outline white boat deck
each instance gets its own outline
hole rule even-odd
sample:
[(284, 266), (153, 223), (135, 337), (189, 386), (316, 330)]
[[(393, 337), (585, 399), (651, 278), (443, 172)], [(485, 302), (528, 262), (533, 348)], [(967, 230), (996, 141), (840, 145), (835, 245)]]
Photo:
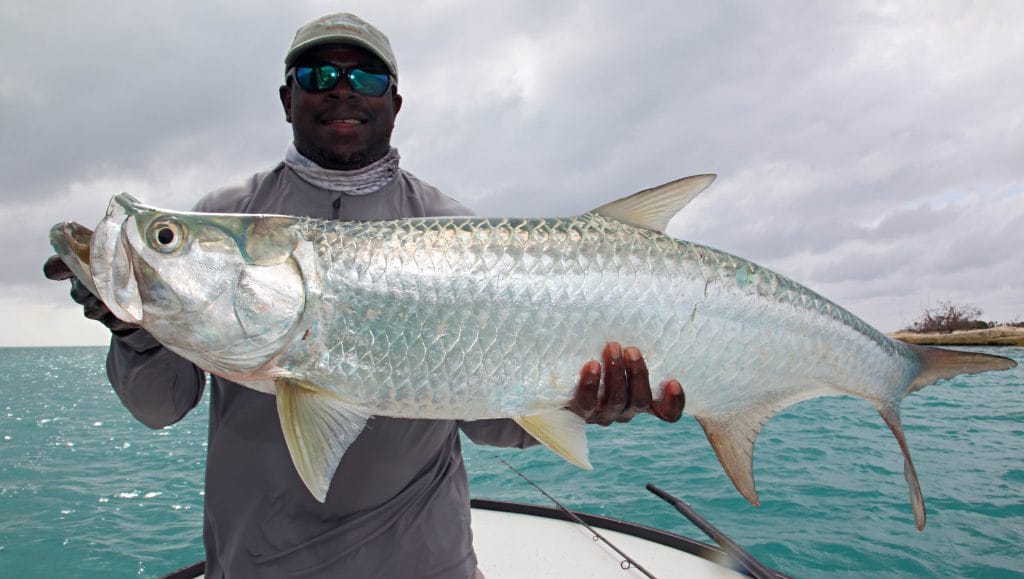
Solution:
[[(494, 511), (474, 508), (472, 512), (472, 526), (479, 567), (488, 579), (519, 578), (567, 578), (574, 577), (600, 579), (607, 578), (629, 579), (648, 576), (624, 561), (623, 557), (602, 541), (596, 539), (591, 531), (578, 523), (516, 513)], [(737, 572), (696, 555), (627, 534), (605, 529), (596, 529), (600, 534), (656, 577), (744, 577)]]

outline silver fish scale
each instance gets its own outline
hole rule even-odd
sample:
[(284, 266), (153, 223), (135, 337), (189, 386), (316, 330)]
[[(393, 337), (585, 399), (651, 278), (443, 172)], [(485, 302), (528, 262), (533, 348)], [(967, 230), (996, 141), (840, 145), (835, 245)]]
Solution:
[[(295, 375), (335, 390), (344, 399), (380, 415), (470, 419), (531, 414), (562, 406), (570, 398), (582, 363), (597, 356), (607, 339), (637, 345), (645, 354), (653, 381), (676, 376), (687, 391), (687, 412), (698, 416), (713, 407), (719, 415), (750, 405), (750, 396), (775, 396), (759, 402), (775, 408), (840, 386), (873, 399), (897, 396), (891, 384), (907, 384), (915, 371), (909, 353), (833, 303), (788, 279), (732, 255), (592, 214), (563, 219), (432, 218), (377, 222), (331, 222), (305, 219), (297, 226), (317, 249), (322, 284), (332, 288), (313, 315), (310, 340), (297, 343), (282, 362)], [(761, 384), (763, 375), (786, 379), (787, 384)]]

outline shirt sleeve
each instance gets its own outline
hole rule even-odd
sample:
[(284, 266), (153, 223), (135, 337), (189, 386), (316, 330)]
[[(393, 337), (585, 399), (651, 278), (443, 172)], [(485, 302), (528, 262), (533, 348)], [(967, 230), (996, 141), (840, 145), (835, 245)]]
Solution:
[(176, 423), (198, 404), (205, 388), (206, 378), (204, 372), (190, 362), (180, 357), (161, 345), (145, 330), (139, 329), (123, 337), (113, 336), (107, 358), (107, 374), (110, 382), (122, 402), (135, 418), (151, 428), (157, 429)]
[(529, 448), (540, 443), (511, 419), (485, 419), (472, 421), (459, 421), (458, 425), (471, 441), (477, 444), (499, 447)]

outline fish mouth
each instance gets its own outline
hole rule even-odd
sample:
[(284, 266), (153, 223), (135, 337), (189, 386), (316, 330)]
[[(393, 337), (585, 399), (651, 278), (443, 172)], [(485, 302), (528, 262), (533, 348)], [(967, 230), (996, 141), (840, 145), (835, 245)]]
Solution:
[(90, 245), (93, 232), (88, 228), (76, 222), (63, 222), (52, 227), (49, 234), (51, 245), (59, 257), (71, 271), (89, 291), (96, 295), (96, 290), (93, 283), (90, 265)]
[(143, 315), (142, 302), (135, 274), (131, 250), (125, 235), (125, 229), (131, 218), (152, 208), (142, 205), (137, 199), (125, 193), (121, 193), (112, 198), (104, 218), (93, 233), (90, 244), (90, 266), (97, 295), (114, 315), (125, 322), (138, 325), (142, 323)]

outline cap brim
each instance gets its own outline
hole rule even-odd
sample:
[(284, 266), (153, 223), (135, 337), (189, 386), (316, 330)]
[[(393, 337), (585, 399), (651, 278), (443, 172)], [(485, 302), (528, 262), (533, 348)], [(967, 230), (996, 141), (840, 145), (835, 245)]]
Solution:
[(287, 54), (285, 60), (286, 70), (290, 68), (301, 55), (311, 49), (321, 45), (332, 44), (353, 45), (365, 50), (380, 60), (387, 68), (391, 75), (397, 78), (397, 73), (393, 63), (389, 61), (387, 57), (371, 45), (359, 38), (341, 35), (331, 35), (310, 39), (292, 47)]

